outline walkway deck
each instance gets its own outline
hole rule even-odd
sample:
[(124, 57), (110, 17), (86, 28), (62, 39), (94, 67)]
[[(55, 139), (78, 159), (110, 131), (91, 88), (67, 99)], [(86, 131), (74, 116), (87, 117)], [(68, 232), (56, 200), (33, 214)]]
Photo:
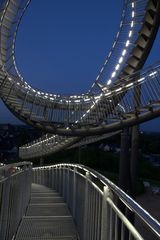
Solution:
[(38, 240), (78, 240), (77, 234), (73, 220), (71, 215), (62, 197), (60, 197), (58, 193), (53, 190), (41, 185), (36, 184), (32, 184), (32, 190), (30, 203), (27, 210), (26, 216), (24, 216), (21, 223), (16, 236), (16, 240), (33, 240), (31, 239)]

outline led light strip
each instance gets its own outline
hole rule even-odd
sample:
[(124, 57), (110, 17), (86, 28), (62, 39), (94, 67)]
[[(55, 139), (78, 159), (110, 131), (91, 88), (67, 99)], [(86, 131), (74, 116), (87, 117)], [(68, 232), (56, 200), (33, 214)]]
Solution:
[[(123, 62), (125, 54), (126, 55), (128, 47), (129, 47), (130, 43), (130, 39), (133, 33), (132, 27), (133, 29), (134, 25), (135, 9), (135, 3), (134, 0), (131, 4), (132, 11), (131, 12), (131, 19), (130, 28), (128, 34), (128, 38), (125, 44), (125, 48), (122, 51), (121, 55), (119, 59), (118, 64), (116, 64), (115, 68), (116, 69), (112, 72), (111, 77), (107, 82), (108, 87), (112, 82), (112, 79), (116, 77), (117, 73), (120, 68), (120, 67)], [(81, 118), (81, 121), (85, 116), (86, 118), (86, 114), (88, 114), (91, 110), (92, 109), (93, 109), (96, 104), (97, 103), (99, 102), (102, 96), (102, 94), (99, 98), (95, 97), (96, 100), (95, 103), (92, 104), (89, 110), (84, 114), (83, 115)], [(101, 74), (104, 69), (104, 66), (103, 66), (100, 71)], [(119, 91), (123, 88), (120, 88), (115, 91), (117, 92)], [(100, 75), (98, 75), (96, 80), (98, 80), (98, 79)], [(109, 95), (108, 92), (107, 95)], [(122, 107), (120, 104), (119, 105)], [(78, 122), (77, 120), (76, 122)], [(106, 94), (105, 95), (106, 97)]]
[(128, 34), (128, 38), (125, 44), (125, 48), (123, 49), (120, 57), (117, 64), (116, 65), (114, 70), (111, 75), (110, 79), (107, 82), (108, 87), (112, 82), (113, 81), (111, 80), (115, 78), (117, 74), (119, 69), (120, 69), (121, 65), (122, 64), (124, 60), (124, 56), (126, 55), (128, 48), (130, 44), (130, 38), (132, 37), (133, 33), (134, 22), (135, 14), (135, 2), (133, 1), (131, 5), (132, 10), (131, 13), (131, 19), (130, 28)]

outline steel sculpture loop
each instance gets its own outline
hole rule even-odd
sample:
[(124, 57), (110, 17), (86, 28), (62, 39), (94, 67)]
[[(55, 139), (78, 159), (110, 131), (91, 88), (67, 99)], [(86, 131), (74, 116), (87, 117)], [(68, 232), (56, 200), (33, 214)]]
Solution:
[[(51, 146), (58, 150), (65, 147), (69, 147), (79, 141), (85, 136), (104, 134), (110, 134), (110, 132), (119, 131), (123, 128), (146, 121), (160, 115), (159, 103), (159, 66), (153, 66), (142, 72), (141, 70), (147, 58), (152, 46), (157, 33), (160, 21), (160, 0), (125, 0), (120, 23), (120, 27), (112, 47), (96, 79), (88, 92), (81, 95), (64, 96), (48, 93), (32, 88), (23, 78), (17, 68), (15, 52), (16, 38), (21, 20), (31, 0), (2, 0), (0, 6), (1, 17), (0, 20), (0, 96), (8, 108), (19, 118), (25, 122), (35, 127), (50, 133), (48, 139), (44, 135), (44, 139), (38, 139), (36, 145), (32, 143), (20, 149), (21, 157), (25, 154), (26, 158), (30, 152), (36, 151), (43, 146), (43, 153), (48, 154), (46, 150), (51, 142)], [(95, 137), (95, 140), (100, 137)], [(69, 138), (64, 136), (70, 136)]]
[[(101, 70), (89, 92), (85, 94), (72, 96), (62, 96), (54, 94), (45, 93), (41, 91), (34, 89), (26, 83), (20, 74), (17, 68), (15, 58), (15, 50), (16, 38), (20, 22), (31, 0), (2, 0), (1, 7), (0, 48), (0, 62), (1, 68), (0, 93), (3, 100), (9, 109), (18, 117), (24, 121), (36, 127), (52, 133), (75, 136), (80, 135), (89, 135), (100, 134), (104, 130), (109, 127), (111, 115), (118, 115), (126, 109), (118, 103), (123, 99), (127, 92), (118, 100), (113, 97), (112, 104), (107, 96), (108, 91), (114, 91), (116, 85), (122, 82), (130, 81), (130, 77), (132, 74), (133, 82), (136, 81), (135, 73), (141, 69), (148, 55), (154, 41), (155, 36), (159, 26), (159, 20), (160, 2), (151, 0), (147, 1), (124, 1), (124, 7), (122, 13), (122, 19), (120, 23), (120, 30), (117, 34), (116, 40)], [(113, 65), (113, 60), (116, 54), (116, 59)], [(109, 66), (113, 66), (112, 70)], [(108, 67), (111, 71), (107, 71)]]

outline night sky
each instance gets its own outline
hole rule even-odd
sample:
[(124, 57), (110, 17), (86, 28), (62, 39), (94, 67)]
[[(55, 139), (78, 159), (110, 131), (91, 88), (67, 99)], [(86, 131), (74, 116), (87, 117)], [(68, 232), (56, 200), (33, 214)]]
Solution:
[[(88, 90), (96, 78), (101, 67), (111, 47), (119, 26), (123, 1), (109, 0), (81, 0), (77, 1), (73, 0), (32, 0), (31, 4), (22, 20), (17, 38), (16, 51), (17, 64), (20, 71), (28, 83), (34, 87), (44, 91), (63, 94), (83, 93)], [(0, 107), (0, 123), (20, 123), (7, 109), (1, 102)], [(160, 32), (159, 32), (155, 43), (151, 53), (147, 61), (146, 66), (159, 60), (160, 42)], [(142, 130), (160, 131), (159, 119), (144, 124)]]

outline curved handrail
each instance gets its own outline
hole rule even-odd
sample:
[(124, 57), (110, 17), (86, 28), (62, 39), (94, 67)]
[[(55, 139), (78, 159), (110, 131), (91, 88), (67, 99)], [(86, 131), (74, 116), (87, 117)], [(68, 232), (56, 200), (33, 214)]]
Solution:
[(16, 163), (10, 164), (5, 164), (7, 165), (0, 166), (0, 177), (7, 177), (15, 173), (14, 169), (15, 170), (19, 170), (22, 169), (20, 170), (24, 169), (23, 170), (27, 168), (31, 168), (32, 167), (32, 163), (30, 162), (25, 161), (23, 162)]
[[(46, 180), (40, 178), (41, 176), (42, 175), (36, 175), (36, 170), (38, 174), (38, 171), (46, 171), (44, 170), (52, 171), (52, 169), (54, 169), (56, 173), (61, 170), (62, 170), (63, 173), (63, 170), (71, 171), (74, 173), (79, 175), (91, 183), (94, 188), (99, 191), (103, 194), (106, 194), (103, 192), (107, 189), (113, 193), (111, 194), (111, 193), (107, 195), (109, 199), (111, 199), (112, 202), (112, 197), (111, 197), (112, 194), (119, 199), (128, 209), (133, 211), (148, 227), (156, 236), (160, 237), (160, 223), (155, 219), (145, 210), (135, 201), (116, 185), (108, 179), (101, 174), (94, 170), (90, 168), (83, 165), (77, 164), (67, 164), (63, 163), (65, 164), (59, 164), (47, 166), (37, 167), (33, 168), (34, 177), (34, 181), (36, 181), (36, 176), (38, 176), (39, 181), (43, 180), (45, 181)], [(45, 175), (45, 172), (42, 176), (53, 176), (51, 175)], [(61, 177), (63, 176), (61, 175), (57, 175)], [(60, 190), (63, 191), (63, 188)], [(64, 178), (62, 182), (64, 182)], [(138, 238), (136, 239), (140, 239), (142, 238)], [(58, 178), (53, 178), (56, 179)]]
[(8, 169), (14, 167), (19, 167), (28, 166), (32, 166), (32, 162), (29, 162), (25, 161), (23, 162), (19, 162), (11, 164), (7, 164), (7, 165), (0, 166), (0, 170), (3, 170)]
[(2, 167), (0, 167), (0, 208), (1, 209), (0, 214), (0, 239), (3, 240), (7, 239), (10, 240), (15, 238), (15, 235), (22, 219), (25, 214), (27, 208), (30, 200), (31, 189), (32, 173), (32, 168), (31, 170), (32, 163), (26, 162), (21, 162), (23, 163), (18, 163), (6, 165)]

